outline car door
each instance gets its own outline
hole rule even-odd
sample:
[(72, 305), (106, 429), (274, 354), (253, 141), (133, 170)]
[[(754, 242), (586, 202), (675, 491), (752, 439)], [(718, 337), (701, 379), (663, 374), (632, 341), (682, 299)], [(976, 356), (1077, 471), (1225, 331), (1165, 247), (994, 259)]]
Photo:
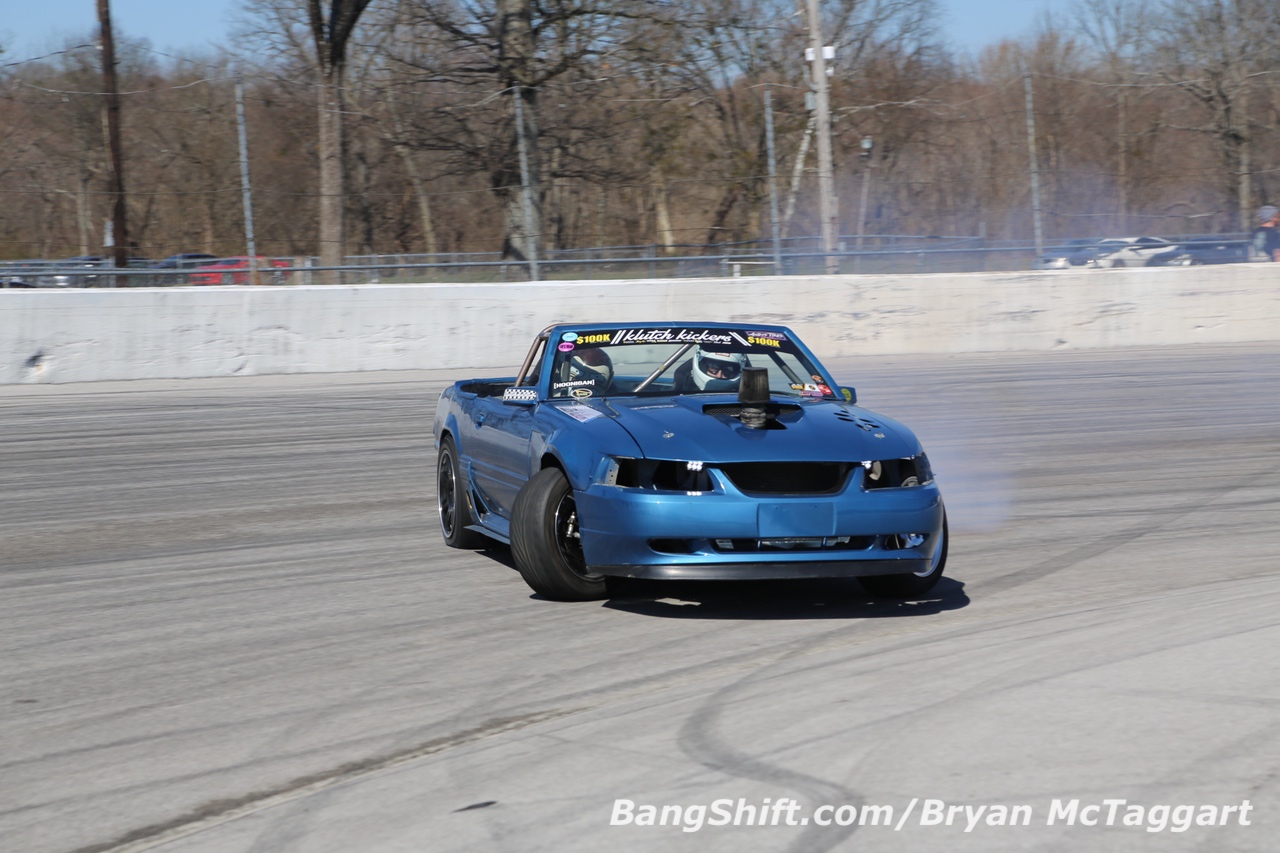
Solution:
[(470, 445), (470, 481), (479, 491), (488, 509), (501, 518), (509, 520), (516, 495), (531, 474), (530, 447), (534, 421), (534, 406), (504, 403), (499, 395), (476, 399), (464, 443)]

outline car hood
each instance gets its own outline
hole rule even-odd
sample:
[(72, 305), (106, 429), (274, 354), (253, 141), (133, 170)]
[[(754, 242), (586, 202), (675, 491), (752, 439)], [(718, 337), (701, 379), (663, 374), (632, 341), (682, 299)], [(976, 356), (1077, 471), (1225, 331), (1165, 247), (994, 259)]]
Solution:
[(873, 412), (841, 401), (775, 398), (771, 404), (781, 408), (772, 429), (752, 428), (733, 415), (733, 407), (739, 405), (735, 394), (595, 399), (588, 402), (591, 408), (605, 413), (628, 431), (647, 458), (731, 462), (768, 461), (857, 461), (911, 457), (920, 452), (920, 443), (907, 427)]

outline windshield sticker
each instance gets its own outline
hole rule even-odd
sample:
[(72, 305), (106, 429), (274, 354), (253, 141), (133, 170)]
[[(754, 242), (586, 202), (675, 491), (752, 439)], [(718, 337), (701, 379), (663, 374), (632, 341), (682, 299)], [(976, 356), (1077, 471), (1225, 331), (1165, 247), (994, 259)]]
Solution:
[(555, 390), (569, 388), (574, 388), (582, 386), (594, 386), (597, 382), (598, 377), (592, 377), (583, 379), (559, 382), (554, 382), (552, 386)]
[(562, 352), (568, 352), (574, 350), (576, 344), (568, 342), (563, 342), (558, 345), (558, 350)]
[(579, 399), (583, 399), (591, 397), (593, 392), (589, 389), (585, 388), (577, 388), (570, 392), (572, 396)]
[(634, 344), (689, 343), (708, 345), (729, 345), (736, 341), (745, 345), (745, 340), (730, 330), (682, 329), (621, 329), (608, 336), (588, 336), (592, 338), (604, 337), (610, 345)]
[(599, 417), (604, 417), (603, 413), (588, 406), (577, 404), (558, 407), (560, 411), (580, 422), (586, 422)]
[(564, 333), (560, 338), (566, 342), (572, 342), (576, 347), (669, 344), (694, 344), (723, 351), (740, 351), (744, 349), (762, 348), (791, 351), (792, 344), (784, 333), (772, 331), (742, 331), (734, 329), (714, 329), (669, 327), (665, 328), (624, 328), (613, 331), (585, 333)]

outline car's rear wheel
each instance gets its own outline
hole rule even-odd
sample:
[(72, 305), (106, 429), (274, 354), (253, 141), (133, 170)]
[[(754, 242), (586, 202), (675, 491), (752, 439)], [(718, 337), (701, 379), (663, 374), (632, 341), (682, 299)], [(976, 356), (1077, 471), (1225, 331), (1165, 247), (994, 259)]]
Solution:
[(523, 486), (514, 503), (511, 530), (512, 553), (517, 568), (528, 585), (536, 592), (550, 599), (564, 601), (580, 601), (600, 599), (607, 596), (606, 577), (589, 572), (584, 558), (576, 505), (572, 489), (563, 472), (553, 467), (541, 470)]
[(890, 598), (909, 598), (922, 595), (930, 591), (942, 577), (946, 562), (949, 539), (947, 520), (944, 512), (941, 540), (928, 567), (922, 572), (858, 578), (863, 587), (876, 596)]
[(466, 528), (474, 523), (470, 509), (469, 491), (459, 463), (456, 447), (451, 437), (446, 435), (442, 441), (438, 456), (437, 495), (441, 531), (446, 545), (454, 548), (475, 550), (486, 547), (488, 539), (481, 534)]

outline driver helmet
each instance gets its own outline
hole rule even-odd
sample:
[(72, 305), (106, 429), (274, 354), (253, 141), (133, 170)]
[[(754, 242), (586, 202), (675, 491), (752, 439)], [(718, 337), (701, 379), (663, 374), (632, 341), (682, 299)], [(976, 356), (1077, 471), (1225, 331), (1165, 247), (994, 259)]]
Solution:
[(608, 353), (598, 348), (579, 348), (574, 351), (570, 359), (570, 379), (591, 378), (598, 378), (601, 382), (602, 387), (609, 385), (613, 377), (613, 365)]
[(708, 352), (697, 346), (694, 352), (692, 367), (692, 376), (695, 384), (701, 391), (726, 391), (736, 389), (746, 360), (744, 353)]

